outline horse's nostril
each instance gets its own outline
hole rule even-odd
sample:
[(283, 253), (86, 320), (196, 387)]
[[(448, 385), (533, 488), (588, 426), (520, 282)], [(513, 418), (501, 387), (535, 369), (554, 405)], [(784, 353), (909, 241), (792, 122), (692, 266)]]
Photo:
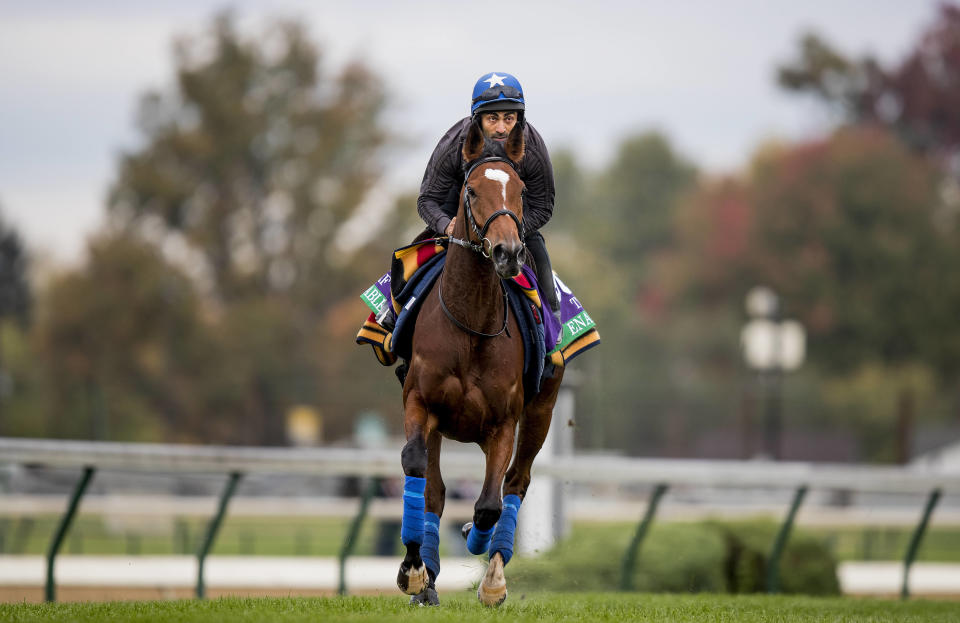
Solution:
[(515, 245), (509, 245), (501, 243), (495, 246), (493, 252), (493, 259), (498, 265), (517, 264), (522, 263), (523, 248)]

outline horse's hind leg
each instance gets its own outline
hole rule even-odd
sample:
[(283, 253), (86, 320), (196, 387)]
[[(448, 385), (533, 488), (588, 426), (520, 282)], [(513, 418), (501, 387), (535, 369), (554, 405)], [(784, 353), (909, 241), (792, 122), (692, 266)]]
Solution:
[(445, 500), (445, 486), (441, 477), (439, 460), (442, 437), (438, 431), (433, 430), (427, 439), (427, 468), (425, 498), (424, 535), (420, 553), (428, 574), (428, 584), (421, 593), (411, 597), (411, 604), (428, 605), (439, 605), (439, 600), (435, 584), (440, 569), (439, 558), (439, 521), (443, 511)]
[(429, 435), (427, 413), (416, 393), (412, 391), (405, 402), (405, 429), (407, 441), (401, 453), (401, 461), (405, 476), (403, 499), (404, 503), (401, 530), (401, 539), (406, 548), (406, 553), (399, 570), (397, 578), (398, 587), (407, 594), (416, 595), (424, 591), (429, 582), (429, 577), (421, 556), (421, 548), (424, 541), (424, 526), (426, 475), (428, 462), (426, 440)]

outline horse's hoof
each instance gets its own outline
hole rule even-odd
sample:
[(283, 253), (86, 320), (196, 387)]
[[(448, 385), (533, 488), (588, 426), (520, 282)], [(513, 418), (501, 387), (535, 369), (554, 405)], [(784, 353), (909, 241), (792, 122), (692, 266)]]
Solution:
[(397, 584), (401, 591), (407, 594), (417, 596), (428, 586), (429, 578), (425, 565), (421, 562), (420, 567), (406, 567), (401, 563), (397, 578)]
[(464, 540), (466, 541), (473, 526), (473, 522), (467, 522), (462, 526), (461, 530), (461, 534)]
[(478, 588), (477, 595), (480, 602), (489, 607), (496, 607), (503, 603), (507, 597), (507, 589), (503, 570), (504, 568), (503, 557), (497, 552), (490, 560), (487, 571), (482, 579)]
[(501, 587), (501, 591), (486, 592), (482, 584), (478, 588), (477, 595), (480, 602), (489, 607), (497, 607), (505, 601), (507, 597), (507, 591), (506, 586)]
[(439, 606), (439, 600), (437, 592), (434, 588), (428, 586), (420, 593), (411, 597), (410, 601), (410, 605), (427, 606)]

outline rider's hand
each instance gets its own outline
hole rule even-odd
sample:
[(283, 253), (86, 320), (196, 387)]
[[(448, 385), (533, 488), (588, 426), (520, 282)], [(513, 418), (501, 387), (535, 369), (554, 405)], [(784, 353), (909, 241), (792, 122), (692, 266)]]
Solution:
[(453, 217), (449, 224), (448, 225), (445, 231), (445, 235), (450, 236), (452, 236), (457, 217)]

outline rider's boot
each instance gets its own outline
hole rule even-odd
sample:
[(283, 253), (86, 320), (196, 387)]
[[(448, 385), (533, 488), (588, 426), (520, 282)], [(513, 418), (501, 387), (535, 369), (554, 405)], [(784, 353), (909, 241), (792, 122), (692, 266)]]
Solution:
[(535, 232), (527, 237), (525, 241), (527, 248), (532, 255), (535, 263), (537, 280), (540, 286), (540, 290), (546, 298), (546, 302), (557, 321), (560, 325), (560, 304), (555, 283), (550, 259), (542, 236), (539, 232)]
[(409, 370), (409, 362), (405, 359), (401, 359), (400, 362), (395, 369), (395, 373), (402, 387), (405, 383), (405, 379)]

